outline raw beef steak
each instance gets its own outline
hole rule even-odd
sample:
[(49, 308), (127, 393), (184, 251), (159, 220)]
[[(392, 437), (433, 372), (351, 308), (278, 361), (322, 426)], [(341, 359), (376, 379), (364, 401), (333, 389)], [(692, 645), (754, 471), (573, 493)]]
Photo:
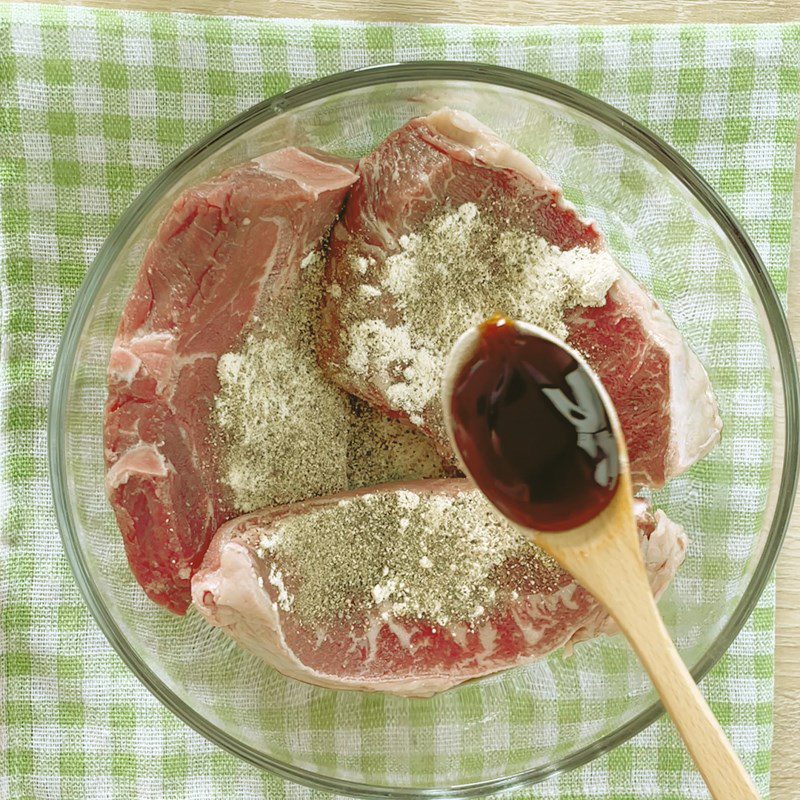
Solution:
[[(329, 288), (319, 346), (320, 364), (340, 386), (398, 418), (408, 420), (433, 437), (444, 456), (453, 458), (442, 423), (437, 390), (425, 392), (425, 406), (413, 414), (398, 400), (409, 372), (440, 376), (445, 353), (426, 353), (424, 344), (410, 340), (417, 357), (412, 361), (403, 347), (408, 344), (408, 308), (393, 290), (391, 260), (403, 251), (431, 217), (447, 210), (475, 209), (492, 216), (503, 231), (526, 231), (565, 252), (581, 247), (588, 255), (605, 254), (602, 238), (594, 223), (581, 220), (557, 187), (525, 157), (468, 114), (445, 109), (413, 120), (389, 136), (376, 150), (361, 160), (358, 169), (360, 179), (349, 194), (343, 217), (333, 231), (328, 266)], [(688, 468), (716, 444), (722, 424), (706, 372), (668, 316), (629, 275), (612, 264), (618, 279), (607, 284), (596, 307), (572, 307), (563, 315), (568, 341), (583, 353), (601, 378), (615, 404), (627, 441), (634, 483), (656, 487)], [(510, 308), (491, 306), (496, 277), (493, 272), (475, 281), (484, 285), (483, 304), (464, 309), (464, 328), (495, 312), (515, 315)], [(384, 337), (383, 361), (357, 353), (353, 332), (363, 322)], [(424, 293), (413, 300), (417, 312), (426, 302)], [(453, 341), (463, 330), (447, 330)], [(452, 303), (471, 303), (469, 295)]]
[[(228, 522), (216, 533), (202, 565), (192, 580), (193, 603), (204, 617), (283, 674), (309, 683), (332, 688), (386, 692), (406, 696), (430, 696), (470, 679), (534, 661), (563, 646), (615, 631), (613, 623), (595, 600), (566, 573), (526, 542), (498, 567), (498, 597), (506, 597), (473, 623), (398, 616), (387, 596), (373, 589), (374, 601), (355, 616), (333, 612), (312, 626), (302, 625), (291, 605), (300, 587), (300, 580), (274, 543), (280, 540), (283, 525), (297, 515), (340, 513), (343, 506), (357, 506), (378, 495), (412, 493), (424, 508), (444, 498), (479, 494), (466, 479), (445, 479), (392, 484), (260, 511)], [(683, 530), (659, 511), (651, 514), (642, 500), (635, 500), (643, 556), (654, 594), (660, 595), (684, 559), (686, 540)], [(377, 570), (368, 583), (386, 581), (387, 568)], [(402, 530), (389, 531), (379, 528), (390, 542), (400, 538)], [(375, 517), (376, 527), (386, 522)], [(311, 530), (318, 530), (317, 516)], [(432, 568), (430, 561), (419, 569)]]
[(279, 294), (298, 274), (302, 259), (319, 243), (339, 213), (347, 189), (357, 179), (350, 163), (327, 155), (288, 147), (234, 168), (183, 193), (175, 202), (151, 243), (124, 311), (110, 358), (105, 426), (106, 488), (122, 534), (132, 571), (150, 598), (175, 612), (184, 613), (190, 601), (190, 577), (200, 563), (215, 530), (232, 514), (217, 480), (214, 449), (208, 440), (211, 405), (218, 388), (217, 359), (235, 347), (246, 325), (263, 303)]

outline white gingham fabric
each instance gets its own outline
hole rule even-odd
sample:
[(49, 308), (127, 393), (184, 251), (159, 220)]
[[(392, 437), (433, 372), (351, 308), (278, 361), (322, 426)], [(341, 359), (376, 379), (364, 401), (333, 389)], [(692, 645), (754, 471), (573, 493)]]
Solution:
[[(45, 419), (52, 365), (65, 319), (84, 273), (115, 220), (146, 183), (187, 146), (254, 102), (313, 78), (364, 65), (423, 58), (473, 60), (502, 64), (548, 75), (604, 99), (640, 120), (680, 150), (724, 197), (757, 245), (779, 291), (785, 296), (790, 237), (791, 195), (797, 130), (800, 29), (796, 26), (719, 26), (496, 28), (282, 21), (138, 13), (30, 5), (0, 5), (0, 577), (0, 797), (16, 800), (63, 798), (320, 798), (324, 795), (260, 772), (211, 745), (172, 716), (134, 679), (106, 642), (81, 600), (60, 547), (47, 474)], [(733, 647), (703, 683), (703, 690), (763, 794), (768, 797), (773, 697), (774, 597), (770, 586)], [(708, 796), (669, 722), (663, 720), (629, 742), (583, 768), (515, 793), (520, 798), (675, 800)], [(763, 468), (763, 444), (770, 432), (747, 414), (748, 398), (743, 396), (733, 461), (756, 470)], [(751, 346), (722, 329), (717, 332), (735, 366)], [(754, 499), (744, 486), (736, 512), (747, 526)], [(565, 701), (553, 709), (553, 726), (558, 727), (574, 710)], [(727, 543), (733, 559), (744, 547), (734, 540)]]

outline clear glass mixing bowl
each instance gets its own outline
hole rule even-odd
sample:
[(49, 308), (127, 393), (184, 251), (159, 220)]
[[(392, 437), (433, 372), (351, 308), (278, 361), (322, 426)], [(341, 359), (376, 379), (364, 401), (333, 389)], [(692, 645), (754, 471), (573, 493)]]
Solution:
[(193, 613), (179, 619), (148, 601), (128, 570), (120, 536), (103, 492), (102, 416), (108, 356), (122, 307), (151, 236), (176, 195), (185, 187), (256, 155), (288, 144), (308, 145), (350, 156), (362, 155), (411, 117), (448, 105), (472, 112), (551, 174), (584, 215), (597, 218), (616, 257), (662, 302), (706, 366), (717, 393), (725, 426), (723, 442), (711, 455), (654, 497), (658, 505), (684, 526), (692, 539), (686, 562), (660, 606), (683, 657), (698, 679), (721, 657), (755, 605), (774, 564), (789, 517), (797, 477), (798, 401), (796, 368), (784, 314), (756, 251), (722, 202), (689, 165), (663, 142), (611, 107), (558, 83), (512, 70), (471, 64), (415, 63), (345, 73), (290, 91), (245, 112), (172, 163), (127, 210), (101, 249), (74, 304), (55, 370), (49, 428), (52, 483), (65, 548), (84, 597), (107, 637), (140, 680), (172, 711), (215, 743), (249, 761), (298, 782), (362, 796), (469, 796), (540, 780), (552, 773), (586, 763), (651, 724), (661, 711), (649, 683), (624, 641), (617, 637), (578, 645), (570, 658), (559, 652), (536, 664), (473, 683), (427, 701), (319, 689), (286, 679), (238, 648)]

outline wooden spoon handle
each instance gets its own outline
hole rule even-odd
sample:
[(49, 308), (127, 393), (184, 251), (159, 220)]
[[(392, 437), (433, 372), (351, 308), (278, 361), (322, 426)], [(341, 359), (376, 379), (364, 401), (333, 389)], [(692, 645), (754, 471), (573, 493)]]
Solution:
[(648, 602), (643, 604), (634, 618), (620, 616), (617, 620), (651, 678), (666, 708), (704, 780), (714, 800), (758, 800), (759, 794), (675, 647), (652, 598), (648, 592)]
[(714, 799), (719, 800), (758, 800), (758, 793), (676, 649), (664, 624), (652, 595), (635, 537), (617, 536), (605, 541), (607, 546), (594, 550), (586, 560), (578, 553), (568, 566), (578, 580), (604, 605), (626, 636), (652, 681)]

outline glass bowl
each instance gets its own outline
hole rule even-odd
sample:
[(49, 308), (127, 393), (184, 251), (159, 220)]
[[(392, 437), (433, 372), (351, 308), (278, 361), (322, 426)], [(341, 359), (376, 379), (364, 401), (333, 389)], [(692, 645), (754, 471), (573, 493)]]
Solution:
[(50, 465), (55, 502), (64, 545), (79, 586), (97, 622), (135, 675), (172, 711), (212, 741), (248, 761), (293, 780), (328, 790), (374, 797), (473, 796), (543, 779), (552, 773), (581, 765), (639, 732), (662, 712), (648, 681), (622, 638), (594, 640), (530, 665), (472, 683), (426, 701), (321, 689), (288, 680), (240, 649), (194, 613), (175, 617), (147, 600), (128, 570), (121, 539), (103, 491), (102, 411), (106, 392), (106, 365), (120, 314), (148, 243), (172, 201), (183, 188), (266, 151), (290, 144), (314, 146), (347, 156), (363, 155), (408, 118), (448, 105), (471, 112), (528, 155), (561, 185), (583, 215), (597, 219), (616, 258), (662, 302), (707, 368), (719, 399), (725, 427), (722, 444), (708, 457), (654, 496), (654, 502), (685, 527), (691, 539), (686, 562), (659, 606), (682, 655), (698, 680), (722, 656), (753, 608), (772, 570), (789, 518), (797, 478), (798, 390), (795, 363), (784, 314), (758, 254), (731, 214), (702, 178), (665, 143), (616, 110), (565, 85), (510, 69), (460, 63), (412, 63), (339, 74), (265, 101), (231, 121), (170, 165), (127, 210), (102, 247), (74, 304), (55, 368), (49, 424)]

